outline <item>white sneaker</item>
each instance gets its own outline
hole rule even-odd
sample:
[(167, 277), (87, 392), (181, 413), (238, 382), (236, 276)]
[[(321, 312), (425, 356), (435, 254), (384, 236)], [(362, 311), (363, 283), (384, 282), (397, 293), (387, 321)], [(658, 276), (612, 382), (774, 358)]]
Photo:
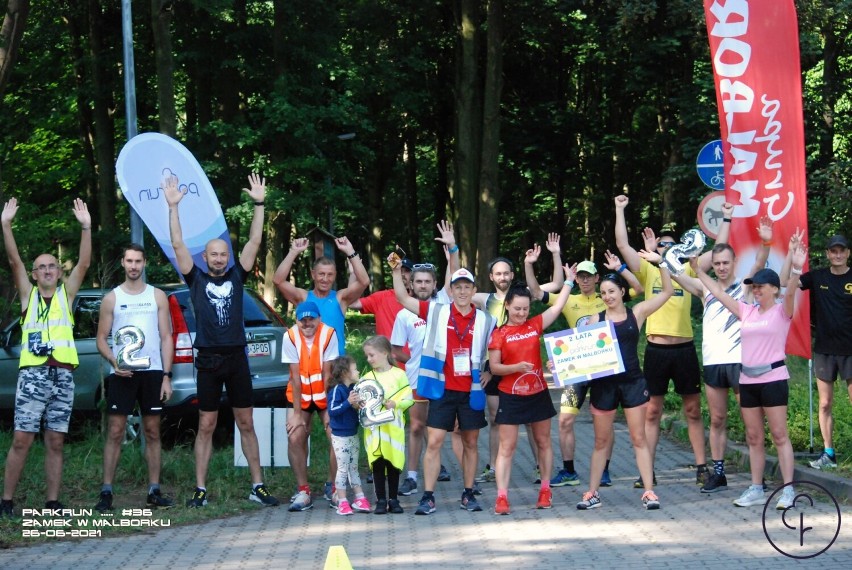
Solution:
[(745, 490), (739, 498), (733, 501), (734, 505), (744, 507), (759, 505), (763, 505), (766, 503), (765, 494), (761, 485), (756, 486), (752, 485)]
[(793, 486), (789, 484), (789, 486), (784, 487), (780, 497), (776, 505), (776, 510), (785, 510), (793, 506), (795, 498), (795, 492)]
[(811, 461), (809, 463), (812, 468), (820, 470), (829, 469), (833, 469), (837, 467), (836, 460), (831, 457), (824, 451), (817, 460)]
[(288, 510), (291, 512), (305, 511), (313, 507), (311, 496), (304, 491), (299, 491), (296, 496)]

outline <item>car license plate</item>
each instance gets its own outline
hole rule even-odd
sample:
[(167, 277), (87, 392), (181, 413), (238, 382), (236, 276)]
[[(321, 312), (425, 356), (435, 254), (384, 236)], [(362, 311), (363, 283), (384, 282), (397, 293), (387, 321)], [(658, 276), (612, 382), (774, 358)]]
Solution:
[(270, 343), (266, 342), (249, 342), (248, 345), (248, 357), (256, 357), (271, 356)]

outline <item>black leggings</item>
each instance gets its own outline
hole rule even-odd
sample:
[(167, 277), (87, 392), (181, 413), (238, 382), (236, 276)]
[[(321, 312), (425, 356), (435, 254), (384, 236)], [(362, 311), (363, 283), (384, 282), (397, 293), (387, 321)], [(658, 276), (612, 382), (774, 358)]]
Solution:
[[(401, 471), (392, 465), (389, 461), (384, 458), (377, 458), (372, 465), (372, 469), (375, 493), (378, 500), (397, 499), (398, 495), (399, 482)], [(385, 493), (385, 483), (387, 480), (387, 496)]]

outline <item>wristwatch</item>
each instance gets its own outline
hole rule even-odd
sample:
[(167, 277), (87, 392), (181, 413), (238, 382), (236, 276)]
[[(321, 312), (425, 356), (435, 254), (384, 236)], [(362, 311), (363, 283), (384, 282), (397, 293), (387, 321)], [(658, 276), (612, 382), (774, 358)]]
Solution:
[(169, 377), (167, 378), (172, 379), (173, 377), (173, 373), (170, 371), (164, 371), (164, 376)]

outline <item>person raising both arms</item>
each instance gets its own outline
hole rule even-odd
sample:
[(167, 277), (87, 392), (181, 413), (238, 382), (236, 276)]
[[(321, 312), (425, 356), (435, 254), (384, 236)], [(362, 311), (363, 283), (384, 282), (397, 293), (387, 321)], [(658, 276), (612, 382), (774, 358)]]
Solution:
[(784, 487), (775, 508), (782, 510), (792, 506), (795, 496), (793, 485), (794, 457), (787, 426), (788, 385), (789, 373), (785, 364), (785, 346), (795, 309), (795, 298), (803, 265), (807, 258), (807, 249), (801, 244), (794, 244), (791, 260), (790, 278), (781, 303), (777, 302), (780, 290), (780, 279), (775, 271), (768, 268), (762, 269), (742, 282), (752, 287), (746, 292), (745, 300), (736, 300), (726, 293), (718, 283), (708, 276), (693, 258), (689, 261), (704, 286), (741, 322), (742, 368), (740, 379), (740, 405), (746, 432), (752, 483), (733, 504), (743, 507), (766, 504), (763, 477), (765, 465), (764, 422), (768, 423), (770, 434), (777, 451)]

